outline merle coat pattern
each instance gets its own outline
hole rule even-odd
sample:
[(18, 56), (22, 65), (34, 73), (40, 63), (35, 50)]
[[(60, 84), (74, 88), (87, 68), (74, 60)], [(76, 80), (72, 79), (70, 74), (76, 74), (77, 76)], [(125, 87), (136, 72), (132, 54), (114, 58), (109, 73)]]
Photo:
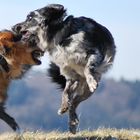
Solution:
[[(114, 40), (111, 34), (107, 28), (98, 23), (92, 19), (85, 17), (81, 17), (67, 16), (64, 6), (57, 4), (51, 4), (45, 7), (31, 12), (27, 17), (26, 21), (25, 21), (14, 26), (13, 29), (14, 31), (22, 34), (26, 38), (28, 33), (34, 34), (38, 36), (39, 40), (38, 46), (44, 51), (48, 51), (51, 61), (54, 63), (50, 70), (52, 76), (56, 82), (66, 82), (61, 84), (65, 85), (62, 97), (62, 103), (60, 109), (58, 110), (58, 114), (62, 114), (67, 111), (69, 111), (69, 128), (72, 133), (76, 133), (76, 127), (78, 123), (78, 118), (76, 113), (76, 109), (80, 102), (85, 100), (93, 94), (97, 87), (103, 73), (107, 71), (113, 63), (114, 58), (115, 54), (115, 47)], [(58, 76), (59, 79), (57, 79), (55, 73), (54, 75), (53, 70), (60, 71), (61, 77)], [(62, 81), (59, 80), (63, 77)]]

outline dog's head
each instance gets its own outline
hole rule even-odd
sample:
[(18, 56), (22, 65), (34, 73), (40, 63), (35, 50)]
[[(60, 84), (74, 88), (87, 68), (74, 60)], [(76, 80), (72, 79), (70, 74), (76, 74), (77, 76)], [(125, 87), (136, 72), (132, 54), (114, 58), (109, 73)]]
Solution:
[(12, 64), (12, 68), (16, 63), (16, 67), (18, 63), (18, 67), (17, 70), (20, 66), (21, 65), (25, 65), (29, 67), (31, 67), (31, 65), (37, 65), (41, 64), (40, 57), (43, 56), (43, 52), (39, 49), (35, 47), (37, 43), (36, 44), (37, 39), (36, 36), (32, 35), (25, 41), (27, 42), (21, 41), (20, 42), (20, 38), (15, 34), (10, 31), (6, 30), (8, 31), (1, 31), (0, 34), (0, 70), (8, 72), (10, 71), (10, 67)]
[(23, 22), (17, 24), (12, 28), (14, 32), (21, 34), (22, 34), (23, 38), (28, 38), (29, 35), (32, 34), (38, 35), (38, 33), (40, 30), (44, 30), (44, 28), (46, 28), (50, 25), (62, 22), (64, 17), (66, 16), (66, 11), (62, 5), (56, 4), (50, 4), (43, 8), (35, 10), (35, 11), (30, 12), (27, 16), (26, 20)]

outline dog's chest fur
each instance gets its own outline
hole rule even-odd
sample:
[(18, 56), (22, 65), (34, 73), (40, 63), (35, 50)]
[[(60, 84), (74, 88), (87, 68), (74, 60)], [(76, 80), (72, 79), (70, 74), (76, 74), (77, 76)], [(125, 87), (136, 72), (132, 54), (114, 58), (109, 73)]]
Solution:
[(68, 46), (64, 47), (58, 44), (55, 40), (57, 40), (56, 38), (50, 43), (49, 43), (42, 41), (41, 46), (45, 46), (43, 48), (47, 47), (45, 45), (47, 44), (49, 46), (47, 50), (50, 56), (52, 62), (59, 66), (61, 73), (62, 74), (66, 76), (67, 74), (67, 76), (71, 75), (71, 71), (76, 74), (76, 73), (84, 77), (84, 68), (87, 62), (87, 55), (85, 51), (83, 46), (81, 45), (85, 44), (83, 42), (84, 33), (82, 32), (80, 32), (71, 36), (72, 39)]

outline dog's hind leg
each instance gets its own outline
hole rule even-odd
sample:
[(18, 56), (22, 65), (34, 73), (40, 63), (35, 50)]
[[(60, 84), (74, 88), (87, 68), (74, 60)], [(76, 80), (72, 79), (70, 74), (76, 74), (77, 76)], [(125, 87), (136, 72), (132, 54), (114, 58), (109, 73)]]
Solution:
[(73, 94), (77, 88), (78, 86), (78, 81), (68, 80), (66, 81), (66, 85), (62, 95), (62, 100), (61, 107), (58, 111), (59, 116), (60, 115), (66, 112), (68, 109), (72, 99), (73, 99)]
[(76, 93), (72, 100), (71, 101), (70, 105), (69, 106), (69, 131), (74, 134), (76, 133), (78, 124), (79, 124), (79, 120), (77, 115), (76, 113), (76, 109), (81, 101), (85, 100), (87, 98), (85, 97), (83, 100), (83, 96), (88, 96), (87, 95), (88, 92), (89, 94), (89, 89), (87, 84), (85, 83), (85, 79), (81, 78), (79, 81), (79, 83), (78, 87), (76, 91)]
[(0, 119), (2, 119), (4, 121), (15, 131), (19, 130), (19, 127), (14, 118), (13, 118), (5, 112), (4, 104), (2, 103), (0, 103)]
[[(90, 90), (87, 83), (86, 83), (84, 78), (81, 78), (79, 82), (78, 88), (77, 88), (75, 96), (74, 95), (73, 99), (71, 103), (71, 106), (69, 108), (69, 131), (74, 134), (76, 133), (77, 127), (79, 123), (79, 121), (78, 117), (76, 113), (76, 109), (81, 102), (89, 98), (93, 93), (94, 92), (90, 92)], [(100, 78), (100, 75), (95, 75), (96, 79)]]
[(74, 103), (73, 105), (73, 101), (69, 106), (69, 131), (74, 134), (76, 133), (78, 124), (79, 124), (79, 120), (77, 115), (76, 112), (76, 107)]
[[(90, 90), (90, 92), (94, 92), (96, 89), (98, 85), (98, 83), (100, 79), (100, 74), (97, 73), (96, 70), (96, 66), (99, 65), (100, 61), (101, 63), (102, 58), (100, 54), (98, 53), (96, 54), (92, 54), (88, 59), (87, 66), (86, 64), (84, 72), (86, 79), (86, 80)], [(95, 75), (99, 75), (99, 76), (95, 76)]]

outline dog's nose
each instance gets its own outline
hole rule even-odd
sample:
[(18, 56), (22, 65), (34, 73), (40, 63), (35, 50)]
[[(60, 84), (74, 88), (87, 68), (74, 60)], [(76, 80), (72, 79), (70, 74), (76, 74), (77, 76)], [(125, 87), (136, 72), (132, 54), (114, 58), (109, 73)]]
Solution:
[(13, 31), (19, 33), (22, 28), (18, 23), (17, 25), (13, 26), (12, 29)]

